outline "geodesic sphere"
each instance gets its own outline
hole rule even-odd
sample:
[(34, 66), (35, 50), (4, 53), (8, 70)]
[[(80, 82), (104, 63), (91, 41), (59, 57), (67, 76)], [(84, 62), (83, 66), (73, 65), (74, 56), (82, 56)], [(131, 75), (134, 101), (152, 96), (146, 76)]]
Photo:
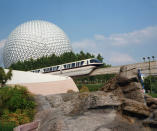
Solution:
[(30, 21), (20, 25), (10, 34), (5, 44), (3, 51), (3, 62), (5, 67), (9, 67), (12, 63), (15, 63), (19, 61), (29, 60), (30, 58), (35, 59), (39, 58), (43, 56), (49, 56), (53, 54), (58, 55), (60, 55), (66, 52), (68, 52), (72, 51), (72, 49), (69, 41), (65, 33), (58, 27), (56, 25), (49, 22), (38, 20), (34, 20), (36, 21)]

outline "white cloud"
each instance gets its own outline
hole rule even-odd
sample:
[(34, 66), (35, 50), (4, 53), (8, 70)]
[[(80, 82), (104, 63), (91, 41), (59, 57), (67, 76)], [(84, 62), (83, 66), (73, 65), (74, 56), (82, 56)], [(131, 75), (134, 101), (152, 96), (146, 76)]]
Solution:
[(115, 64), (118, 65), (127, 64), (134, 63), (137, 61), (135, 60), (130, 56), (128, 54), (116, 53), (112, 53), (110, 57), (109, 58), (109, 62), (115, 65)]
[(102, 35), (98, 34), (93, 37), (97, 40), (101, 40), (112, 45), (123, 46), (123, 45), (136, 44), (143, 44), (150, 41), (151, 39), (151, 41), (154, 40), (154, 41), (157, 40), (157, 26), (152, 26), (141, 30), (137, 30), (132, 32), (126, 33), (117, 34), (113, 34), (108, 37), (106, 37)]
[(157, 26), (153, 26), (155, 27), (148, 27), (144, 29), (135, 31), (133, 32), (126, 33), (120, 34), (114, 34), (110, 36), (107, 38), (105, 39), (108, 40), (111, 44), (116, 45), (122, 45), (137, 44), (143, 44), (151, 40), (157, 40)]
[(101, 52), (107, 62), (112, 62), (109, 64), (115, 64), (113, 65), (120, 64), (126, 64), (135, 62), (134, 58), (133, 57), (132, 58), (130, 53), (131, 51), (133, 55), (139, 57), (141, 57), (141, 51), (138, 49), (143, 49), (147, 48), (148, 49), (148, 45), (151, 45), (150, 49), (146, 51), (145, 50), (144, 55), (145, 55), (149, 54), (147, 53), (148, 51), (151, 52), (151, 49), (155, 49), (157, 41), (157, 26), (151, 26), (140, 30), (136, 30), (132, 32), (124, 33), (111, 34), (110, 36), (107, 36), (99, 34), (94, 35), (93, 38), (87, 39), (87, 38), (80, 41), (74, 42), (73, 41), (72, 45), (75, 51), (79, 51), (82, 50), (86, 52), (90, 52), (96, 54), (97, 54)]
[(94, 35), (94, 37), (96, 40), (100, 40), (104, 41), (106, 39), (104, 35), (99, 34), (95, 34), (97, 35)]
[(78, 48), (82, 49), (88, 47), (92, 47), (92, 48), (96, 47), (96, 44), (94, 40), (86, 39), (81, 41), (75, 42), (74, 41), (73, 45), (74, 48)]
[(147, 42), (152, 41), (157, 41), (157, 26), (152, 26), (145, 28), (145, 29), (133, 31), (133, 32), (117, 34), (111, 34), (111, 35), (107, 37), (103, 35), (99, 34), (94, 35), (94, 37), (90, 39), (85, 39), (81, 41), (75, 42), (73, 43), (74, 49), (75, 47), (78, 48), (85, 48), (89, 47), (89, 45), (93, 47), (96, 47), (98, 43), (103, 43), (111, 45), (120, 46), (128, 45), (139, 44), (143, 44), (147, 43), (150, 44)]

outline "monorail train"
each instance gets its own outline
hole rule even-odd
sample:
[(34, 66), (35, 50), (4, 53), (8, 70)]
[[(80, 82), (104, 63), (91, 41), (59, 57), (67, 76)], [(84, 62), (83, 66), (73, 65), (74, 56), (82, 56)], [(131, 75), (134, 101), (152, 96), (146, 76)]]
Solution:
[(32, 70), (31, 71), (31, 72), (38, 73), (46, 73), (60, 71), (64, 70), (68, 70), (76, 68), (80, 68), (86, 66), (97, 66), (95, 67), (102, 65), (103, 65), (103, 63), (97, 59), (95, 58), (90, 58), (92, 59), (88, 59), (72, 62), (63, 64), (54, 66), (46, 67), (40, 69)]

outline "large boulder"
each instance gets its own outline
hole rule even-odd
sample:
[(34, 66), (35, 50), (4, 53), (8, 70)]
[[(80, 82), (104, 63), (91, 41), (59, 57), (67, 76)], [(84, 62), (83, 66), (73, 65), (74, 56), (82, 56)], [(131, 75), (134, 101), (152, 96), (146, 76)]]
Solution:
[(127, 114), (131, 115), (141, 118), (145, 118), (149, 116), (150, 115), (150, 111), (148, 107), (144, 104), (140, 102), (133, 100), (125, 98), (120, 99), (122, 100), (123, 106), (122, 110), (126, 113), (129, 113)]
[(118, 75), (114, 78), (111, 80), (106, 84), (104, 86), (101, 90), (109, 92), (113, 92), (113, 93), (121, 98), (125, 98), (132, 99), (139, 102), (145, 103), (143, 89), (142, 91), (142, 86), (138, 77), (138, 70), (135, 68), (129, 68), (128, 70), (127, 66), (122, 66), (120, 69), (119, 75)]
[(142, 91), (142, 87), (139, 80), (138, 75), (137, 69), (133, 68), (128, 68), (124, 66), (120, 68), (120, 73), (106, 84), (104, 86), (101, 90), (96, 92), (72, 93), (68, 93), (52, 95), (44, 96), (36, 96), (35, 98), (38, 104), (37, 109), (37, 113), (35, 117), (35, 121), (40, 121), (39, 131), (124, 131), (155, 131), (157, 128), (157, 100), (148, 95), (144, 95)]
[[(117, 110), (120, 109), (120, 108), (122, 104), (118, 97), (116, 96), (112, 93), (107, 93), (100, 91), (97, 92), (73, 93), (61, 94), (55, 95), (43, 96), (42, 100), (43, 99), (47, 100), (51, 107), (51, 109), (49, 108), (46, 110), (40, 110), (36, 115), (36, 121), (40, 121), (40, 125), (39, 130), (42, 131), (81, 131), (86, 131), (88, 130), (93, 131), (97, 130), (102, 131), (109, 131), (110, 129), (111, 128), (107, 128), (103, 125), (107, 125), (111, 123), (115, 120)], [(39, 104), (37, 104), (41, 107), (37, 109), (42, 109), (43, 104), (45, 108), (45, 104), (40, 103), (42, 102), (41, 100)]]
[[(116, 107), (121, 106), (122, 103), (121, 102), (118, 97), (114, 95), (114, 94), (110, 92), (111, 93), (107, 93), (100, 91), (96, 91), (98, 92), (92, 92), (76, 93), (72, 93), (62, 94), (52, 95), (46, 96), (41, 99), (43, 99), (47, 100), (47, 102), (43, 101), (44, 102), (42, 105), (41, 100), (38, 106), (44, 109), (45, 105), (45, 103), (47, 103), (48, 102), (51, 107), (51, 108), (59, 110), (66, 114), (70, 114), (72, 113), (74, 114), (83, 112), (88, 110), (89, 109), (95, 108)], [(44, 107), (42, 107), (43, 105)]]
[[(40, 110), (36, 115), (35, 121), (40, 121), (40, 124), (39, 131), (81, 131), (86, 131), (88, 130), (93, 131), (97, 130), (98, 131), (106, 131), (119, 130), (117, 131), (125, 130), (129, 131), (136, 130), (145, 131), (145, 127), (143, 125), (142, 127), (142, 122), (138, 122), (137, 119), (129, 117), (124, 113), (123, 115), (120, 113), (127, 112), (125, 111), (130, 112), (137, 114), (136, 118), (139, 118), (139, 116), (148, 116), (149, 114), (149, 109), (145, 105), (141, 103), (136, 101), (132, 101), (129, 99), (122, 99), (110, 92), (97, 91), (97, 92), (74, 93), (70, 93), (53, 95), (45, 96), (43, 96), (42, 100), (40, 95), (40, 100), (41, 100), (38, 106), (40, 106), (41, 107), (37, 109), (43, 109), (45, 110)], [(48, 108), (47, 110), (42, 107), (43, 105), (45, 108), (45, 104), (42, 104), (44, 98), (44, 100), (46, 100), (51, 108)]]

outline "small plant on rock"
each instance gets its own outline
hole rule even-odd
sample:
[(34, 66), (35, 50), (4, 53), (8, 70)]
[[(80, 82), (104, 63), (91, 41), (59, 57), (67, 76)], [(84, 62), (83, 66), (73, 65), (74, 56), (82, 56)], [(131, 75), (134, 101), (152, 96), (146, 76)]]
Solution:
[(67, 93), (74, 93), (76, 91), (70, 90), (68, 90)]
[(89, 91), (88, 87), (84, 86), (82, 86), (80, 90), (80, 93), (85, 92), (89, 92)]
[(0, 81), (1, 87), (5, 86), (6, 82), (9, 80), (11, 80), (12, 76), (12, 71), (11, 67), (7, 73), (6, 73), (2, 67), (0, 67)]

